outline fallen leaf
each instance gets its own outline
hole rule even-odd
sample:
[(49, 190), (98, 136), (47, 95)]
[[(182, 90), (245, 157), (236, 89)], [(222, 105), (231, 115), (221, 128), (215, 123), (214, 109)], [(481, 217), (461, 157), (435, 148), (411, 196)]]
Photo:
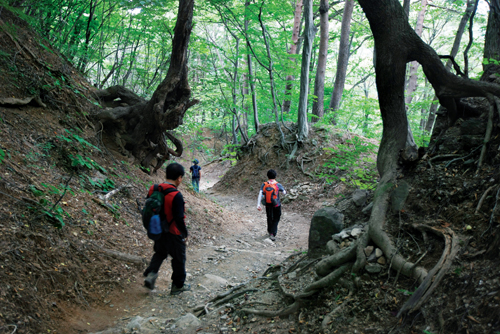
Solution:
[(468, 317), (467, 315), (467, 318), (477, 323), (481, 323), (480, 322), (476, 320), (476, 319), (469, 315)]

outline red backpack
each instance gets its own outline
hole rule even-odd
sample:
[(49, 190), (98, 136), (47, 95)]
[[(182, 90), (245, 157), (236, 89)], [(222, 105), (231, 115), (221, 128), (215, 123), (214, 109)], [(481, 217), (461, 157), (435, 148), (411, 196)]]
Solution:
[(278, 189), (277, 183), (269, 183), (269, 181), (268, 181), (264, 183), (263, 192), (263, 202), (265, 202), (265, 204), (272, 204), (273, 206), (277, 206), (278, 204), (278, 200), (277, 200), (279, 188)]

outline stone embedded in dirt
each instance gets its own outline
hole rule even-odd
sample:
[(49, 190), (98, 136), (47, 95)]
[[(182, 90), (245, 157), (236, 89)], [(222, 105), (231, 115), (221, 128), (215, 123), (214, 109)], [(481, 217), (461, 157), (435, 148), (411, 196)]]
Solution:
[(360, 207), (364, 206), (367, 200), (368, 194), (368, 190), (358, 189), (354, 191), (352, 195), (352, 199), (355, 205), (359, 207)]
[(364, 250), (364, 252), (367, 257), (370, 256), (374, 249), (374, 246), (367, 246)]
[(329, 254), (333, 254), (337, 252), (339, 249), (338, 245), (337, 244), (334, 240), (329, 240), (326, 246), (329, 253)]
[(341, 242), (340, 241), (347, 238), (351, 235), (346, 231), (342, 230), (342, 231), (332, 236), (333, 240)]
[(392, 191), (391, 196), (391, 204), (394, 211), (399, 211), (403, 209), (404, 205), (409, 193), (410, 187), (408, 183), (404, 181), (403, 181), (398, 184), (398, 186)]
[(201, 326), (202, 322), (194, 315), (191, 313), (187, 313), (187, 314), (179, 318), (175, 323), (176, 326), (182, 328), (193, 328)]
[(228, 284), (227, 280), (221, 277), (215, 275), (209, 274), (205, 274), (202, 279), (200, 283), (204, 287), (205, 287), (210, 290), (215, 290), (221, 287), (222, 284), (224, 286)]
[(382, 256), (377, 259), (377, 263), (382, 264), (380, 265), (384, 265), (386, 264), (386, 260), (385, 257)]
[(271, 239), (267, 238), (263, 241), (266, 243), (271, 244), (269, 245), (274, 245), (274, 243)]
[(369, 273), (372, 274), (376, 274), (381, 272), (382, 268), (383, 267), (378, 264), (368, 264), (365, 266), (365, 270)]
[(351, 236), (354, 237), (356, 237), (362, 233), (362, 229), (360, 228), (353, 228), (351, 232)]
[(130, 321), (126, 327), (129, 330), (136, 330), (140, 329), (143, 322), (144, 322), (144, 318), (140, 316), (136, 316)]
[(381, 249), (377, 248), (375, 250), (375, 254), (377, 258), (381, 257), (383, 255), (383, 251)]

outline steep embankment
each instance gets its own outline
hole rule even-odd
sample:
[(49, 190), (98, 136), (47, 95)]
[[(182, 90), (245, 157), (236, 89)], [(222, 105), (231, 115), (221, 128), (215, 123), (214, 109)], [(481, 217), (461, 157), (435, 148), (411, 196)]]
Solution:
[[(92, 97), (93, 87), (80, 76), (75, 69), (44, 40), (31, 31), (24, 22), (13, 16), (4, 7), (0, 32), (0, 143), (0, 293), (0, 327), (2, 331), (24, 333), (55, 331), (68, 333), (68, 320), (77, 316), (85, 309), (104, 309), (106, 315), (113, 314), (113, 308), (109, 308), (109, 300), (118, 293), (137, 297), (137, 274), (142, 271), (151, 254), (151, 241), (146, 237), (140, 221), (138, 206), (142, 204), (147, 187), (164, 179), (164, 172), (149, 176), (130, 163), (131, 159), (107, 148), (103, 143), (99, 124), (93, 124), (91, 116), (97, 104)], [(185, 196), (188, 222), (192, 235), (191, 244), (196, 245), (219, 234), (225, 221), (224, 210), (203, 197), (193, 193), (187, 180), (181, 188)]]

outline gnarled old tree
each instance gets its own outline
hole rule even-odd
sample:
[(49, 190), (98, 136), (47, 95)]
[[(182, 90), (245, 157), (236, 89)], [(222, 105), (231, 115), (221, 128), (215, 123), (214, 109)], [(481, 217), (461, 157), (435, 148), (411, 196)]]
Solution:
[[(199, 101), (191, 99), (191, 90), (188, 83), (187, 50), (192, 27), (193, 8), (194, 0), (179, 0), (179, 6), (172, 44), (172, 51), (169, 68), (166, 77), (157, 88), (149, 102), (122, 86), (116, 86), (95, 92), (104, 104), (109, 104), (118, 99), (126, 106), (118, 106), (101, 112), (96, 115), (96, 119), (102, 123), (106, 133), (113, 137), (123, 153), (131, 153), (144, 168), (149, 168), (152, 164), (156, 172), (170, 155), (181, 156), (183, 149), (182, 143), (166, 131), (174, 129), (182, 124), (184, 115), (187, 109)], [(166, 141), (167, 137), (174, 143), (176, 150), (168, 147)]]
[[(420, 286), (400, 310), (399, 315), (419, 309), (428, 299), (450, 267), (459, 249), (459, 239), (449, 227), (439, 229), (425, 225), (415, 226), (420, 230), (437, 234), (445, 240), (445, 246), (441, 258), (433, 268), (428, 270), (408, 261), (398, 251), (391, 237), (387, 232), (388, 214), (392, 195), (397, 188), (398, 181), (400, 152), (404, 149), (407, 138), (407, 123), (404, 88), (406, 63), (417, 60), (421, 65), (427, 78), (432, 85), (440, 102), (448, 111), (449, 125), (453, 124), (458, 116), (457, 107), (460, 103), (459, 99), (465, 97), (487, 97), (494, 105), (500, 94), (500, 85), (458, 77), (447, 70), (440, 58), (433, 49), (422, 41), (409, 24), (405, 13), (398, 0), (358, 0), (369, 22), (375, 40), (376, 60), (376, 81), (383, 124), (383, 135), (378, 154), (377, 165), (380, 176), (380, 180), (374, 195), (373, 204), (369, 221), (362, 235), (347, 247), (321, 259), (315, 266), (316, 279), (301, 289), (291, 294), (287, 294), (287, 288), (280, 284), (285, 295), (294, 299), (294, 303), (279, 311), (245, 309), (240, 311), (267, 316), (281, 316), (297, 311), (305, 299), (321, 289), (339, 283), (352, 289), (353, 285), (342, 279), (342, 275), (349, 271), (355, 273), (364, 268), (367, 260), (364, 250), (370, 242), (380, 248), (389, 260), (392, 269), (419, 282)], [(288, 273), (298, 268), (295, 263), (285, 272), (277, 275), (279, 282)], [(309, 261), (308, 266), (317, 262)]]

